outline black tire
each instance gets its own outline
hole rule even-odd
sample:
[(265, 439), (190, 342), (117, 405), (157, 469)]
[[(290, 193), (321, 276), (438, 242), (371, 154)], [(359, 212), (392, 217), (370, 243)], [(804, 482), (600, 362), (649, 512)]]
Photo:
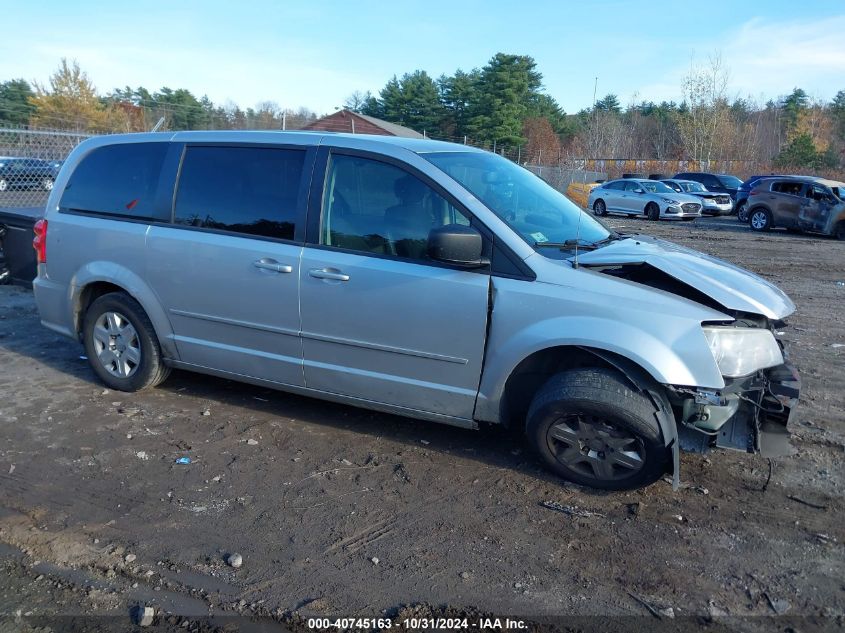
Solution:
[[(580, 368), (556, 374), (535, 395), (527, 415), (526, 432), (529, 443), (548, 467), (563, 478), (585, 486), (607, 490), (623, 490), (644, 487), (665, 474), (670, 458), (669, 450), (665, 447), (655, 415), (657, 410), (649, 397), (633, 389), (623, 376), (612, 370), (601, 368)], [(569, 427), (577, 424), (577, 431)], [(626, 464), (617, 463), (621, 458)]]
[(748, 222), (747, 208), (747, 204), (744, 200), (736, 207), (735, 212), (738, 221), (742, 223)]
[(839, 240), (845, 241), (845, 221), (840, 221), (834, 228), (832, 235)]
[(646, 205), (645, 212), (648, 219), (652, 221), (658, 221), (660, 218), (660, 210), (658, 204), (651, 202)]
[(767, 209), (763, 207), (752, 208), (748, 213), (748, 223), (752, 230), (763, 232), (764, 231), (769, 231), (773, 226), (773, 221), (771, 212)]
[(594, 202), (593, 209), (595, 215), (602, 216), (607, 216), (608, 213), (605, 202), (601, 199), (599, 199)]
[[(137, 391), (158, 385), (166, 379), (171, 369), (164, 364), (160, 346), (151, 321), (142, 307), (135, 299), (122, 292), (116, 292), (101, 296), (91, 303), (85, 314), (83, 329), (83, 342), (90, 365), (99, 378), (110, 388), (127, 392)], [(95, 328), (99, 320), (109, 313), (116, 314), (127, 321), (134, 330), (132, 340), (135, 344), (132, 347), (140, 352), (140, 361), (123, 377), (113, 374), (100, 359), (95, 338)]]

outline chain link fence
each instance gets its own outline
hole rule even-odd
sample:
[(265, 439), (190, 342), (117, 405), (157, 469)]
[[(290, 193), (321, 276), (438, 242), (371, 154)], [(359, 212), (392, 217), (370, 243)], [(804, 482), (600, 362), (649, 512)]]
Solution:
[(44, 206), (63, 162), (70, 151), (90, 135), (86, 134), (53, 130), (40, 130), (4, 127), (0, 129), (0, 208), (27, 208)]
[[(457, 138), (427, 137), (485, 149), (492, 151), (525, 167), (561, 191), (565, 191), (570, 183), (587, 183), (620, 177), (624, 174), (639, 174), (646, 177), (658, 174), (668, 177), (683, 171), (704, 171), (735, 174), (741, 177), (759, 173), (768, 173), (770, 166), (746, 161), (706, 161), (586, 158), (569, 155), (561, 150), (533, 149), (529, 146), (505, 146), (494, 143), (478, 142), (466, 136)], [(43, 129), (0, 127), (0, 208), (20, 208), (43, 207), (63, 162), (71, 150), (92, 134), (88, 133)], [(316, 121), (292, 118), (269, 122), (265, 129), (277, 129), (363, 134), (385, 132), (367, 121), (329, 118)], [(403, 128), (393, 131), (400, 134), (417, 134)]]

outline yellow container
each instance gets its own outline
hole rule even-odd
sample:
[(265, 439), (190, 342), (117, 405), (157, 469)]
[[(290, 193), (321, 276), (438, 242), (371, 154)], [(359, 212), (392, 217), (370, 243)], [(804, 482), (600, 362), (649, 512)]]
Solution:
[(567, 188), (565, 195), (581, 208), (586, 208), (587, 206), (588, 197), (592, 189), (600, 185), (597, 183), (582, 183), (572, 182)]

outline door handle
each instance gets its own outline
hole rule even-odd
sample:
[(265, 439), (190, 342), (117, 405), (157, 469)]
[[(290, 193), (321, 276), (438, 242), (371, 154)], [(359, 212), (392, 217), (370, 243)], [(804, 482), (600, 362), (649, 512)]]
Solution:
[(347, 281), (350, 279), (349, 275), (343, 273), (337, 269), (331, 268), (325, 268), (321, 269), (309, 269), (309, 275), (315, 278), (339, 281)]
[(267, 270), (280, 273), (289, 273), (293, 272), (293, 266), (282, 264), (273, 259), (267, 258), (263, 258), (252, 263), (255, 267), (263, 270)]

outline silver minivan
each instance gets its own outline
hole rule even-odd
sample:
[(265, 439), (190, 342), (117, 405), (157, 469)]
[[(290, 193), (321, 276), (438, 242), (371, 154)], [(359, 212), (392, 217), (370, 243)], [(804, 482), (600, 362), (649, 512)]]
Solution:
[(800, 382), (776, 334), (795, 307), (782, 291), (757, 276), (720, 260), (645, 235), (619, 235), (522, 167), (492, 153), (432, 140), (300, 132), (182, 132), (97, 137), (80, 144), (63, 164), (34, 239), (39, 264), (34, 290), (43, 325), (82, 342), (94, 372), (111, 388), (132, 392), (159, 384), (176, 367), (354, 405), (469, 428), (488, 422), (521, 428), (541, 460), (562, 477), (599, 489), (642, 487), (670, 471), (678, 483), (680, 437), (690, 437), (702, 451), (720, 447), (752, 452), (781, 450)]

